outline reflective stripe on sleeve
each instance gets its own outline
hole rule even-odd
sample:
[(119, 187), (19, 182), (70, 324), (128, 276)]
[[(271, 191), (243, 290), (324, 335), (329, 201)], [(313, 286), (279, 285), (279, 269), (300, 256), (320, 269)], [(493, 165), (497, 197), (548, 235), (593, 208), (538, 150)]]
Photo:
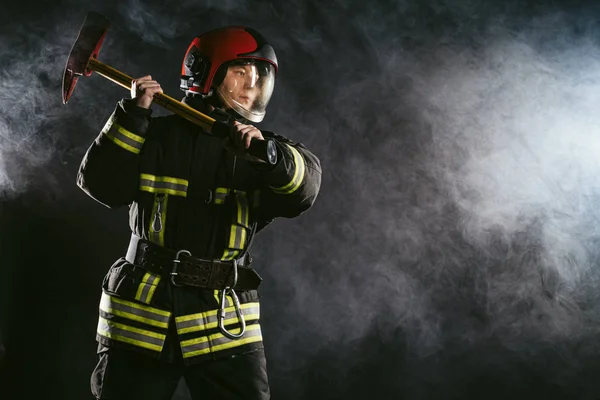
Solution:
[(279, 187), (271, 187), (275, 193), (282, 194), (290, 194), (296, 191), (300, 186), (303, 181), (304, 177), (305, 169), (305, 163), (303, 158), (301, 154), (293, 146), (287, 145), (291, 151), (293, 155), (294, 161), (295, 166), (294, 173), (292, 180), (287, 184), (283, 186)]
[(127, 130), (120, 125), (116, 123), (113, 117), (108, 120), (102, 131), (104, 135), (116, 144), (126, 150), (135, 154), (139, 154), (145, 141), (144, 137), (135, 134)]
[(134, 345), (140, 347), (159, 352), (161, 352), (165, 341), (166, 335), (153, 332), (146, 330), (133, 327), (123, 324), (108, 320), (104, 318), (100, 317), (98, 322), (97, 333), (101, 336), (114, 340)]
[[(259, 324), (254, 324), (246, 327), (246, 331), (243, 337), (239, 339), (230, 339), (219, 333), (216, 333), (211, 335), (184, 341), (181, 342), (181, 346), (183, 357), (186, 358), (219, 351), (241, 346), (247, 344), (262, 341), (262, 336), (260, 326)], [(231, 333), (236, 334), (240, 332), (239, 328), (235, 328)]]
[(141, 283), (139, 284), (135, 299), (146, 304), (150, 304), (157, 286), (160, 281), (160, 276), (148, 273), (146, 273), (143, 278)]
[(161, 328), (168, 328), (169, 320), (171, 316), (171, 312), (165, 311), (133, 302), (111, 296), (103, 292), (100, 303), (100, 310), (106, 313), (147, 324), (153, 326)]
[(175, 178), (166, 176), (159, 176), (143, 173), (140, 176), (139, 190), (155, 193), (161, 193), (187, 197), (188, 181), (184, 179)]
[[(213, 310), (207, 312), (188, 315), (175, 318), (176, 324), (178, 334), (201, 331), (218, 327), (218, 310)], [(260, 308), (258, 302), (253, 302), (249, 303), (245, 303), (240, 305), (245, 321), (259, 320), (260, 314)], [(226, 307), (225, 312), (224, 325), (231, 325), (239, 322), (235, 311), (235, 307)]]

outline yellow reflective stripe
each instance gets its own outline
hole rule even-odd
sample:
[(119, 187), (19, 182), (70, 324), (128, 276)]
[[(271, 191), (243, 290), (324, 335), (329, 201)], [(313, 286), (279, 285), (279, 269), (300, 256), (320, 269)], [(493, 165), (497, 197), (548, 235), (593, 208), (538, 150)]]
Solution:
[(135, 299), (139, 301), (141, 298), (143, 290), (146, 284), (148, 279), (153, 275), (149, 273), (146, 273), (143, 278), (141, 283), (139, 284), (138, 289), (136, 293)]
[[(205, 317), (213, 316), (217, 315), (218, 311), (217, 309), (212, 310), (200, 313), (191, 314), (183, 316), (179, 316), (175, 318), (176, 323), (184, 322)], [(240, 308), (243, 310), (248, 308), (259, 307), (259, 302), (250, 302), (246, 303), (240, 304)], [(226, 313), (235, 311), (235, 307), (232, 305), (224, 309)], [(231, 299), (231, 296), (227, 296), (225, 297)], [(215, 292), (219, 292), (217, 289)]]
[[(218, 320), (217, 318), (218, 310), (213, 310), (207, 312), (194, 314), (178, 317), (176, 317), (177, 332), (181, 334), (215, 328), (218, 326)], [(260, 317), (260, 306), (258, 302), (240, 304), (241, 311), (250, 310), (250, 314), (243, 314), (245, 321), (258, 320)], [(232, 314), (232, 318), (224, 318), (224, 324), (227, 325), (233, 324), (239, 322), (236, 314), (235, 313), (235, 307), (231, 305), (233, 302), (230, 296), (227, 296), (229, 306), (225, 310), (225, 315)]]
[(137, 346), (160, 352), (164, 344), (167, 335), (160, 334), (150, 331), (141, 329), (118, 323), (100, 317), (98, 322), (97, 333), (100, 335), (110, 339), (127, 343)]
[(141, 179), (145, 179), (150, 180), (156, 182), (165, 182), (183, 185), (188, 186), (189, 184), (188, 180), (177, 178), (170, 177), (166, 176), (157, 176), (150, 174), (143, 173), (139, 175)]
[(133, 314), (111, 308), (101, 308), (103, 311), (114, 315), (144, 323), (149, 325), (161, 328), (169, 328), (167, 323), (160, 322), (147, 318), (146, 318)]
[[(221, 334), (213, 334), (208, 337), (204, 337), (181, 342), (183, 357), (187, 358), (191, 357), (241, 346), (250, 343), (262, 341), (262, 335), (258, 323), (247, 327), (245, 336), (241, 339), (233, 340), (225, 337)], [(187, 346), (192, 346), (194, 345), (200, 345), (200, 349), (193, 351), (185, 351), (183, 348)], [(237, 329), (231, 332), (235, 334), (241, 330)], [(213, 344), (209, 346), (209, 340)], [(220, 343), (215, 345), (214, 342)]]
[(156, 289), (160, 281), (160, 277), (157, 277), (156, 281), (155, 279), (155, 284), (151, 285), (150, 289), (148, 294), (146, 303), (150, 304), (149, 303), (151, 302), (154, 295)]
[(159, 243), (161, 246), (165, 246), (164, 237), (166, 229), (167, 215), (168, 201), (169, 197), (168, 194), (165, 194), (162, 211), (162, 229), (159, 234)]
[(215, 189), (214, 203), (217, 204), (224, 204), (225, 200), (227, 196), (230, 192), (233, 193), (238, 194), (244, 197), (246, 196), (246, 192), (244, 191), (220, 187)]
[(249, 227), (249, 213), (248, 200), (245, 192), (237, 192), (236, 200), (238, 208), (237, 211), (237, 220), (238, 224), (242, 225), (245, 227)]
[[(210, 322), (205, 324), (200, 325), (196, 325), (180, 329), (177, 330), (178, 334), (182, 334), (199, 331), (206, 330), (218, 327), (219, 321)], [(224, 326), (238, 323), (240, 322), (236, 315), (232, 317), (230, 318), (226, 318), (222, 321)], [(260, 318), (259, 314), (244, 314), (243, 317), (246, 322), (257, 320)]]
[(229, 238), (227, 246), (228, 247), (223, 254), (222, 259), (227, 260), (231, 259), (237, 255), (241, 249), (243, 249), (246, 243), (247, 237), (247, 232), (246, 230), (249, 226), (249, 213), (248, 202), (246, 192), (240, 191), (234, 191), (236, 194), (236, 205), (235, 218), (229, 229)]
[[(204, 343), (210, 340), (226, 338), (223, 334), (219, 333), (215, 333), (208, 336), (204, 336), (197, 338), (181, 341), (181, 346), (183, 347), (198, 344)], [(252, 332), (260, 329), (260, 324), (254, 324), (246, 327), (246, 332)], [(239, 334), (241, 328), (237, 327), (239, 328), (232, 329), (230, 332), (234, 334)], [(239, 343), (242, 339), (232, 340)]]
[(103, 292), (100, 303), (99, 309), (105, 313), (140, 322), (153, 326), (161, 328), (168, 328), (168, 324), (171, 313), (166, 313), (168, 315), (160, 315), (165, 313), (161, 310), (158, 310), (161, 314), (151, 311), (156, 309), (135, 303), (127, 302), (118, 299)]
[(156, 339), (163, 340), (166, 338), (166, 335), (134, 327), (123, 324), (108, 320), (104, 318), (100, 317), (100, 321), (101, 320), (106, 323), (111, 327), (119, 328), (125, 331), (136, 333), (154, 338)]
[(141, 283), (138, 285), (138, 289), (136, 294), (135, 299), (141, 302), (148, 304), (151, 302), (154, 292), (160, 281), (160, 276), (148, 273), (146, 273), (143, 278)]
[(145, 191), (152, 193), (156, 193), (169, 194), (177, 196), (187, 197), (187, 192), (185, 191), (178, 190), (167, 188), (156, 188), (148, 186), (140, 186), (140, 190)]
[(215, 196), (214, 203), (217, 204), (224, 204), (227, 195), (229, 191), (229, 189), (225, 188), (217, 188), (215, 191)]
[(156, 314), (161, 315), (168, 318), (171, 316), (171, 312), (165, 311), (152, 307), (125, 300), (104, 294), (103, 295), (110, 297), (110, 301), (115, 302), (113, 303), (121, 304), (147, 312)]
[(225, 260), (225, 261), (234, 259), (240, 252), (240, 250), (237, 250), (225, 249), (223, 254), (221, 258), (221, 260)]
[(238, 230), (236, 225), (231, 225), (230, 230), (230, 239), (228, 245), (229, 248), (235, 248), (235, 244)]
[(187, 197), (188, 180), (166, 176), (157, 176), (150, 174), (142, 173), (140, 176), (140, 183), (139, 190), (155, 193), (159, 193), (170, 194), (185, 197)]
[[(213, 293), (213, 295), (216, 300), (217, 304), (220, 302), (220, 290), (216, 289), (215, 289)], [(233, 301), (231, 296), (226, 295), (225, 297), (227, 301), (227, 305), (229, 306), (233, 306)], [(205, 314), (208, 315), (212, 315), (210, 314)], [(216, 313), (216, 309), (214, 312)], [(212, 310), (211, 312), (208, 313), (212, 313)]]
[(287, 184), (283, 186), (279, 187), (271, 187), (274, 192), (281, 194), (290, 194), (297, 190), (300, 186), (303, 181), (304, 177), (305, 169), (305, 165), (304, 160), (302, 156), (293, 146), (287, 145), (293, 154), (295, 167), (294, 174), (292, 180)]
[[(213, 346), (211, 350), (215, 352), (241, 346), (243, 345), (262, 341), (262, 334), (254, 336), (250, 336), (242, 339), (238, 339), (237, 341), (230, 341), (226, 343), (219, 345)], [(185, 358), (190, 357), (196, 355), (192, 353), (188, 353)], [(235, 331), (230, 333), (237, 334)]]
[(114, 118), (110, 118), (105, 125), (102, 131), (103, 134), (117, 145), (133, 153), (138, 154), (141, 150), (142, 146), (146, 139), (127, 130), (120, 125), (114, 122)]
[(240, 235), (239, 240), (240, 238), (240, 243), (239, 247), (242, 248), (244, 248), (246, 243), (247, 232), (245, 228), (240, 227)]
[(217, 188), (215, 191), (215, 203), (220, 204), (224, 203), (228, 193), (235, 193), (236, 197), (236, 208), (232, 223), (229, 228), (229, 238), (227, 241), (227, 247), (224, 251), (221, 257), (221, 260), (230, 260), (235, 258), (240, 252), (246, 244), (250, 219), (247, 193), (245, 191), (223, 188)]
[(141, 144), (145, 143), (145, 138), (144, 138), (129, 131), (124, 128), (120, 125), (116, 123), (114, 123), (114, 127), (122, 134), (130, 139), (131, 139)]

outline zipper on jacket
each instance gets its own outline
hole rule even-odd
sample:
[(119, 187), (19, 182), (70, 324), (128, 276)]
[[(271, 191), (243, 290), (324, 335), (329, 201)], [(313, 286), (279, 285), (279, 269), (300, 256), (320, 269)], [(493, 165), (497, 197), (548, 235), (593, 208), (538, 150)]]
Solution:
[(162, 217), (164, 198), (165, 200), (165, 194), (159, 193), (158, 195), (157, 193), (155, 200), (157, 204), (152, 225), (153, 230), (156, 234), (157, 233), (161, 232), (163, 228), (163, 222)]

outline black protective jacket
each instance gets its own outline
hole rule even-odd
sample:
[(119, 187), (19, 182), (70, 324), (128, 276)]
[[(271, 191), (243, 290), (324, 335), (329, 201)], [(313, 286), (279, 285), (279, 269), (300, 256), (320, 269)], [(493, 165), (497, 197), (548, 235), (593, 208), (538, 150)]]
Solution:
[[(222, 140), (204, 132), (201, 128), (176, 115), (152, 118), (151, 111), (135, 106), (132, 100), (122, 100), (83, 158), (77, 178), (78, 186), (97, 201), (111, 208), (129, 205), (129, 223), (133, 234), (169, 249), (190, 251), (193, 256), (206, 259), (230, 260), (240, 256), (247, 248), (253, 231), (258, 231), (277, 217), (296, 217), (312, 206), (320, 188), (321, 172), (319, 160), (303, 145), (263, 130), (263, 136), (274, 138), (278, 153), (278, 161), (274, 167), (249, 162), (234, 156), (223, 149)], [(251, 290), (240, 294), (242, 308), (246, 308), (248, 330), (242, 339), (232, 340), (221, 335), (214, 322), (217, 306), (216, 292), (189, 287), (174, 288), (165, 277), (156, 276), (121, 258), (114, 264), (104, 280), (97, 339), (104, 346), (118, 345), (137, 349), (156, 356), (169, 357), (164, 350), (167, 333), (176, 331), (184, 359), (189, 362), (206, 357), (244, 351), (262, 345), (259, 325), (258, 292)], [(228, 323), (235, 328), (236, 318), (230, 318)]]

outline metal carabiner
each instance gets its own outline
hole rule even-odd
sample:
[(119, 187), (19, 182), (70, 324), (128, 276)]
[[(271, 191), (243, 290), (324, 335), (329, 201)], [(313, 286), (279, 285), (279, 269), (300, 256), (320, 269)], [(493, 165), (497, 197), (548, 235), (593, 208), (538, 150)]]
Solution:
[[(221, 291), (220, 302), (220, 306), (218, 314), (219, 321), (218, 326), (223, 335), (231, 339), (238, 339), (242, 337), (245, 333), (246, 329), (246, 325), (245, 321), (240, 305), (239, 300), (233, 288), (228, 288)], [(224, 325), (225, 313), (225, 296), (228, 291), (233, 300), (237, 319), (240, 325), (240, 334), (234, 334), (227, 330)]]
[[(238, 276), (237, 265), (237, 260), (233, 260), (234, 276), (232, 285), (227, 287), (221, 291), (220, 296), (218, 316), (219, 321), (218, 324), (220, 330), (223, 335), (231, 339), (239, 339), (245, 334), (246, 328), (246, 324), (240, 305), (239, 300), (235, 292), (234, 288), (237, 283)], [(227, 330), (224, 325), (226, 303), (225, 299), (228, 292), (231, 296), (233, 301), (237, 319), (240, 325), (240, 333), (234, 334)]]
[(173, 268), (171, 272), (170, 271), (171, 278), (171, 282), (174, 286), (178, 287), (182, 287), (186, 285), (182, 285), (178, 284), (175, 281), (175, 276), (177, 276), (178, 275), (177, 270), (178, 265), (181, 261), (179, 257), (181, 253), (185, 253), (189, 256), (191, 256), (191, 252), (190, 252), (186, 250), (179, 250), (176, 254), (176, 256), (174, 260), (172, 260), (173, 264)]

